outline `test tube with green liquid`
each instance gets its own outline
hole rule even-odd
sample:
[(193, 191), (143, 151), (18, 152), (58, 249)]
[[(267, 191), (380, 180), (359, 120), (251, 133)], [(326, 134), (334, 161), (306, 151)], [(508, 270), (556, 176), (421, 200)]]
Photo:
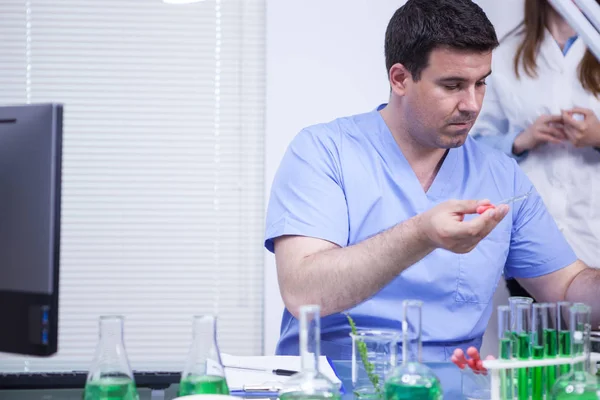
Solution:
[[(558, 321), (559, 315), (557, 303), (543, 303), (547, 305), (548, 325), (547, 329), (545, 331), (545, 358), (556, 358), (558, 355)], [(546, 366), (546, 389), (549, 394), (557, 378), (558, 369), (556, 365)]]
[[(511, 320), (511, 311), (509, 306), (498, 306), (498, 323), (499, 345), (499, 359), (504, 360), (512, 360), (512, 350), (513, 338), (510, 324)], [(514, 389), (513, 373), (512, 369), (506, 369), (504, 370), (500, 370), (500, 395), (501, 400), (512, 400), (515, 394)]]
[[(531, 345), (531, 355), (534, 360), (540, 360), (544, 358), (545, 351), (546, 333), (548, 329), (548, 304), (538, 303), (532, 305), (532, 322), (530, 339)], [(543, 400), (545, 386), (544, 367), (533, 367), (531, 370), (531, 400)]]
[[(570, 302), (557, 302), (557, 315), (558, 345), (558, 352), (560, 357), (569, 357), (571, 353), (571, 339), (569, 311), (571, 304)], [(561, 376), (570, 372), (570, 364), (564, 364), (559, 366), (559, 375)]]
[(513, 334), (512, 354), (513, 358), (518, 358), (517, 349), (517, 335), (516, 331), (517, 311), (517, 306), (522, 304), (523, 305), (531, 306), (533, 299), (529, 297), (515, 296), (510, 296), (508, 300), (511, 313), (510, 320), (510, 329)]
[[(527, 304), (518, 304), (516, 307), (515, 331), (517, 340), (517, 358), (520, 360), (527, 360), (531, 359), (531, 344), (530, 340), (531, 330), (531, 306)], [(529, 400), (529, 385), (528, 368), (519, 368), (517, 371), (517, 396), (518, 400)]]

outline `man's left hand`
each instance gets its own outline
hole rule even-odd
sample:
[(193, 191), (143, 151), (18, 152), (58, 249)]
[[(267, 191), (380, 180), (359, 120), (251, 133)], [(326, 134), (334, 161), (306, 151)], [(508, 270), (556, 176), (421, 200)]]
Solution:
[[(592, 110), (585, 108), (574, 108), (570, 110), (563, 110), (562, 113), (564, 130), (569, 140), (574, 146), (579, 148), (584, 147), (600, 147), (600, 121)], [(583, 120), (578, 120), (577, 114), (583, 116)]]

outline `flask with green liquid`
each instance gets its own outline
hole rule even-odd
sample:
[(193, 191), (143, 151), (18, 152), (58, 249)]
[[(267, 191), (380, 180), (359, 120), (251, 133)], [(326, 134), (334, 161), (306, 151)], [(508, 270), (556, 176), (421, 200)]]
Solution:
[(183, 396), (197, 394), (229, 394), (229, 390), (226, 379), (217, 343), (216, 332), (216, 317), (212, 315), (193, 316), (193, 340), (190, 349), (185, 367), (181, 376), (178, 395)]
[(386, 379), (384, 389), (386, 400), (442, 400), (442, 391), (439, 379), (434, 374), (427, 366), (421, 363), (422, 344), (421, 339), (421, 316), (422, 302), (415, 300), (404, 300), (403, 305), (402, 346), (402, 364), (396, 367)]
[(87, 377), (84, 393), (84, 400), (138, 400), (139, 398), (132, 372), (126, 352), (123, 339), (123, 316), (101, 316), (99, 323), (99, 341), (96, 350), (95, 356)]

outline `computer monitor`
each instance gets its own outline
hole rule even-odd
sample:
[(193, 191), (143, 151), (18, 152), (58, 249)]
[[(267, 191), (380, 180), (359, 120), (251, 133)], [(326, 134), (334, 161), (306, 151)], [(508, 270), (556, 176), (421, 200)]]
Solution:
[(33, 104), (0, 107), (0, 352), (42, 356), (49, 356), (57, 352), (60, 235), (62, 136), (62, 106), (58, 104)]

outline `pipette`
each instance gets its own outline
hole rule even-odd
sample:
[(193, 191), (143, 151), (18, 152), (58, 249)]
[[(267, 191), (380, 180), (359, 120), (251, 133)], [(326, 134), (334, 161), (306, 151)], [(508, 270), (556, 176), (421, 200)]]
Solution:
[[(520, 201), (525, 200), (531, 193), (533, 189), (530, 189), (527, 193), (506, 199), (497, 203), (498, 205), (505, 204), (511, 204)], [(496, 205), (491, 204), (487, 205), (477, 206), (476, 212), (479, 214), (483, 214), (486, 210), (496, 208)]]

